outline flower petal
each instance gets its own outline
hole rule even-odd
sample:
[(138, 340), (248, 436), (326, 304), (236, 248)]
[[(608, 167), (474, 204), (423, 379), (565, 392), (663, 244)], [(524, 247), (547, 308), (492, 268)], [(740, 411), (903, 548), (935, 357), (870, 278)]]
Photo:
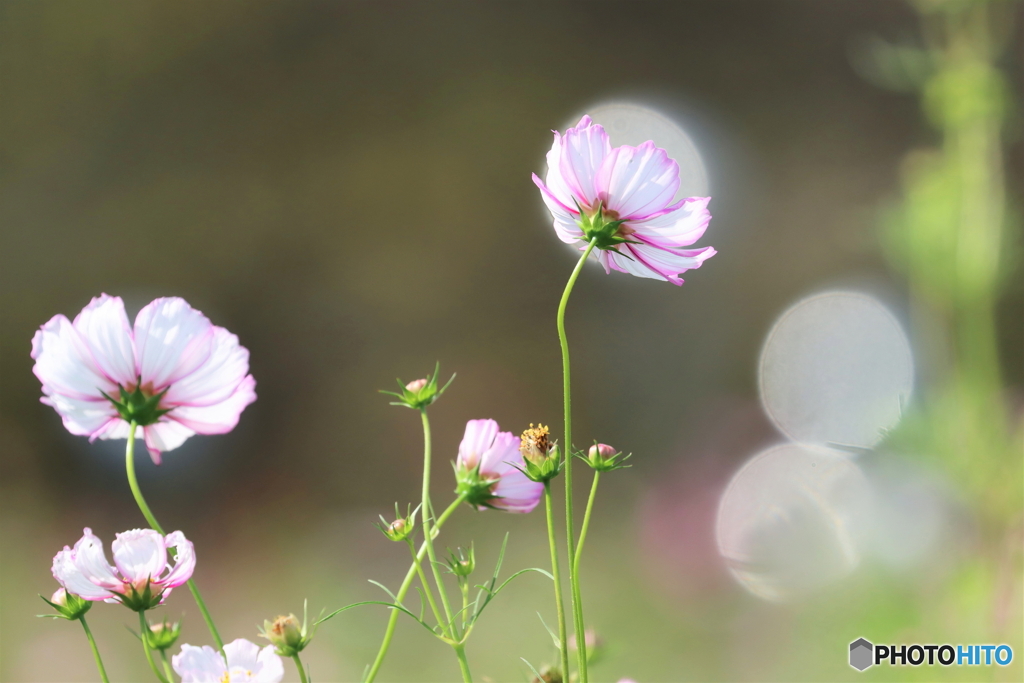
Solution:
[(546, 180), (549, 188), (566, 206), (571, 206), (571, 198), (562, 195), (570, 194), (583, 204), (591, 207), (598, 198), (598, 187), (597, 176), (607, 157), (612, 151), (609, 138), (602, 126), (593, 124), (589, 116), (584, 116), (575, 128), (570, 128), (559, 139), (556, 134), (555, 143), (547, 156), (549, 171)]
[(490, 419), (468, 420), (464, 435), (459, 447), (457, 463), (469, 469), (477, 467), (483, 454), (491, 445), (499, 428), (496, 421)]
[[(100, 588), (112, 593), (121, 588), (123, 584), (122, 580), (114, 573), (114, 569), (106, 559), (101, 540), (93, 534), (90, 528), (84, 528), (83, 537), (76, 543), (72, 552), (72, 559), (75, 569), (89, 582)], [(73, 592), (78, 592), (72, 588), (68, 588)]]
[[(181, 531), (174, 531), (163, 539), (165, 547), (174, 548), (175, 564), (168, 574), (160, 580), (161, 584), (170, 588), (179, 586), (187, 582), (194, 572), (196, 561), (194, 546), (184, 535)], [(229, 653), (227, 661), (231, 661)]]
[(66, 545), (63, 550), (57, 553), (53, 559), (52, 570), (52, 575), (68, 592), (76, 594), (84, 599), (94, 601), (113, 597), (113, 592), (93, 582), (79, 570), (74, 561), (74, 551)]
[(635, 147), (625, 145), (613, 149), (604, 160), (597, 174), (596, 182), (597, 190), (607, 209), (616, 212), (620, 218), (640, 220), (647, 218), (668, 206), (679, 187), (679, 168), (677, 163), (669, 158), (665, 150), (656, 147), (653, 142), (649, 141)]
[(102, 294), (90, 302), (75, 319), (73, 325), (89, 345), (95, 362), (107, 377), (125, 387), (136, 382), (138, 375), (131, 329), (121, 298)]
[(88, 344), (65, 316), (57, 315), (41, 327), (33, 336), (31, 357), (35, 360), (33, 371), (43, 385), (46, 395), (58, 394), (77, 399), (102, 399), (104, 393), (117, 396), (117, 384), (106, 376), (94, 359)]
[(578, 241), (584, 237), (584, 233), (576, 221), (577, 211), (566, 206), (559, 201), (535, 174), (532, 177), (534, 182), (541, 191), (542, 199), (554, 218), (553, 226), (560, 240), (567, 243), (572, 243)]
[(206, 317), (181, 298), (171, 297), (154, 300), (141, 310), (135, 321), (134, 333), (139, 370), (144, 385), (150, 385), (153, 391), (158, 392), (175, 382), (182, 379), (203, 365), (210, 356), (213, 349), (214, 327)]
[(504, 473), (492, 492), (497, 497), (490, 502), (491, 506), (508, 512), (521, 513), (529, 513), (537, 506), (543, 494), (544, 484), (531, 480), (518, 470), (511, 468), (509, 472)]
[(77, 399), (54, 391), (40, 399), (42, 402), (54, 408), (61, 417), (65, 428), (73, 435), (94, 437), (107, 428), (112, 420), (117, 420), (123, 422), (111, 402), (101, 397), (96, 399)]
[(222, 683), (223, 676), (227, 671), (227, 667), (221, 654), (209, 646), (198, 647), (183, 643), (180, 653), (172, 657), (172, 663), (174, 670), (181, 678), (183, 683)]
[(253, 671), (258, 667), (258, 658), (260, 651), (259, 646), (243, 638), (240, 638), (224, 645), (224, 650), (227, 660), (227, 665), (230, 670), (237, 667), (248, 670)]
[(125, 580), (137, 586), (145, 584), (150, 579), (156, 584), (167, 566), (167, 555), (163, 537), (159, 532), (151, 529), (134, 529), (117, 534), (112, 546), (112, 550), (116, 566)]
[(282, 658), (276, 654), (274, 646), (268, 645), (260, 650), (258, 658), (259, 665), (254, 678), (255, 683), (280, 683), (284, 676), (284, 668)]
[(256, 400), (255, 380), (250, 374), (237, 386), (233, 394), (223, 401), (214, 405), (206, 406), (185, 406), (174, 408), (166, 417), (178, 422), (193, 432), (203, 434), (221, 434), (230, 432), (236, 425), (245, 407)]
[(711, 219), (711, 215), (707, 208), (711, 197), (693, 197), (684, 200), (667, 212), (641, 222), (630, 222), (630, 227), (634, 229), (638, 238), (650, 244), (664, 248), (672, 248), (692, 245), (703, 235)]
[[(608, 253), (615, 269), (641, 277), (668, 281), (677, 285), (682, 285), (684, 281), (676, 276), (687, 270), (700, 267), (703, 261), (717, 253), (712, 246), (694, 250), (675, 250), (669, 251), (644, 244), (639, 245), (623, 244), (619, 248), (622, 252), (610, 251)], [(622, 254), (628, 254), (629, 258)]]
[(249, 351), (238, 344), (238, 337), (222, 327), (214, 326), (214, 330), (211, 354), (203, 364), (190, 374), (173, 383), (161, 401), (162, 406), (167, 407), (180, 405), (199, 406), (211, 406), (227, 400), (235, 391), (248, 374), (249, 366)]
[(143, 428), (147, 448), (154, 463), (160, 464), (162, 453), (176, 448), (196, 432), (179, 422), (169, 419), (165, 416), (158, 422)]
[(514, 469), (505, 463), (511, 462), (522, 466), (522, 455), (519, 450), (520, 440), (517, 436), (510, 432), (499, 432), (493, 439), (489, 447), (482, 455), (480, 461), (480, 472), (491, 475), (500, 476), (509, 469)]

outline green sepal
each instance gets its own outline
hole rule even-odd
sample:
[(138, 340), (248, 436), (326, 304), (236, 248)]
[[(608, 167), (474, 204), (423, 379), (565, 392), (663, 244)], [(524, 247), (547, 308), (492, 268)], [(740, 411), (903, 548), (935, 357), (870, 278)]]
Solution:
[(419, 389), (411, 390), (399, 379), (395, 379), (399, 386), (400, 392), (379, 390), (380, 393), (396, 397), (399, 401), (391, 402), (390, 405), (403, 406), (413, 409), (422, 410), (438, 399), (450, 385), (457, 375), (453, 374), (446, 384), (440, 387), (438, 386), (439, 362), (435, 366), (434, 373), (426, 377), (426, 384)]

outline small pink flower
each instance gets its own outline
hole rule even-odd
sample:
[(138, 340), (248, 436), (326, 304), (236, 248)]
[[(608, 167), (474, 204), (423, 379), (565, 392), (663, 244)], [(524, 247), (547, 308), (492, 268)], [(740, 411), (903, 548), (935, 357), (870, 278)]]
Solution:
[[(174, 587), (184, 584), (192, 575), (196, 561), (193, 544), (178, 530), (165, 537), (152, 529), (136, 529), (117, 534), (112, 549), (116, 567), (109, 564), (104, 554), (102, 542), (86, 527), (83, 536), (71, 549), (67, 546), (53, 558), (52, 572), (54, 577), (67, 591), (90, 601), (120, 602), (136, 610), (149, 609), (163, 602)], [(173, 566), (168, 562), (167, 548), (174, 548), (176, 559)]]
[(499, 425), (493, 420), (470, 420), (467, 424), (463, 440), (460, 444), (456, 467), (459, 493), (465, 493), (467, 502), (481, 509), (494, 508), (511, 512), (528, 513), (536, 507), (543, 493), (544, 484), (530, 480), (521, 470), (526, 468), (520, 448), (520, 439), (510, 432), (499, 432)]
[(284, 676), (284, 669), (281, 657), (275, 654), (273, 644), (262, 648), (246, 639), (237, 639), (223, 647), (226, 657), (209, 646), (198, 647), (187, 644), (182, 645), (181, 652), (171, 658), (173, 667), (184, 683), (280, 683)]
[(563, 242), (585, 244), (596, 238), (595, 257), (609, 273), (612, 269), (642, 277), (664, 280), (680, 286), (683, 282), (678, 275), (701, 264), (716, 253), (712, 247), (684, 249), (702, 236), (711, 218), (707, 208), (711, 197), (693, 197), (672, 203), (680, 184), (678, 164), (650, 140), (637, 147), (624, 145), (613, 149), (603, 127), (593, 123), (589, 116), (584, 116), (577, 125), (561, 135), (555, 130), (553, 146), (547, 155), (548, 170), (545, 182), (534, 174), (533, 179), (554, 219), (554, 230)]
[(232, 431), (245, 407), (256, 399), (254, 378), (248, 372), (248, 351), (239, 345), (237, 336), (215, 325), (181, 298), (157, 298), (139, 312), (133, 329), (129, 324), (121, 298), (101, 294), (82, 310), (72, 323), (63, 315), (55, 316), (35, 333), (31, 357), (36, 361), (33, 370), (42, 385), (43, 403), (54, 407), (72, 434), (104, 439), (128, 438), (130, 418), (139, 425), (136, 436), (143, 436), (152, 459), (159, 464), (161, 452), (177, 448), (192, 434), (220, 434)]

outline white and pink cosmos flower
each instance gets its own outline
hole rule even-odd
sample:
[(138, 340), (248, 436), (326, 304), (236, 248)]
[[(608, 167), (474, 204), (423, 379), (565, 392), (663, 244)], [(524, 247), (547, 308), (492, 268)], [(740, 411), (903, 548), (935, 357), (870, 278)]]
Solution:
[(100, 440), (128, 438), (130, 418), (137, 423), (136, 437), (143, 437), (153, 460), (159, 464), (161, 452), (176, 448), (194, 434), (223, 434), (234, 429), (244, 408), (256, 399), (254, 378), (249, 373), (249, 354), (235, 335), (215, 325), (181, 298), (159, 298), (142, 308), (131, 327), (121, 299), (104, 294), (93, 299), (72, 322), (63, 315), (56, 315), (36, 332), (32, 344), (33, 371), (42, 384), (42, 402), (55, 408), (70, 433)]
[(692, 197), (673, 202), (680, 185), (678, 164), (650, 140), (637, 147), (625, 145), (613, 148), (603, 127), (584, 116), (577, 125), (561, 135), (554, 130), (554, 142), (547, 156), (548, 171), (544, 182), (534, 173), (533, 179), (554, 219), (553, 225), (558, 237), (567, 244), (582, 243), (581, 250), (591, 241), (597, 239), (594, 256), (608, 272), (613, 270), (681, 285), (684, 281), (677, 276), (687, 270), (696, 268), (716, 253), (714, 248), (685, 249), (703, 235), (711, 219), (707, 206), (711, 197)]
[(183, 643), (180, 653), (172, 657), (172, 666), (184, 683), (280, 683), (284, 676), (284, 668), (282, 660), (274, 651), (274, 645), (269, 645), (262, 648), (248, 640), (239, 638), (223, 647), (226, 657), (209, 646), (198, 647)]
[(536, 507), (543, 493), (544, 484), (530, 480), (523, 472), (525, 465), (520, 448), (520, 439), (511, 432), (500, 432), (497, 421), (489, 419), (468, 421), (463, 439), (460, 444), (456, 464), (459, 494), (466, 494), (466, 501), (481, 510), (491, 508), (520, 513), (528, 513)]
[[(193, 544), (178, 530), (165, 537), (153, 529), (134, 529), (117, 534), (112, 546), (115, 566), (111, 566), (105, 556), (102, 541), (85, 527), (82, 538), (71, 548), (67, 546), (53, 557), (52, 575), (68, 592), (90, 601), (119, 602), (137, 611), (151, 608), (163, 603), (173, 588), (186, 583), (194, 571), (196, 560)], [(176, 558), (173, 564), (169, 563), (168, 548), (173, 548)]]

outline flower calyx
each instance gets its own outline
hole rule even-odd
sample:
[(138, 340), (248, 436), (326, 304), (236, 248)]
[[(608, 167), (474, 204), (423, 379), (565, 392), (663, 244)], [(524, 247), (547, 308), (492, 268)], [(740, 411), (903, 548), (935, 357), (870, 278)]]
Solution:
[(424, 378), (415, 380), (404, 384), (400, 379), (396, 380), (400, 388), (399, 392), (380, 390), (381, 393), (397, 397), (398, 401), (392, 401), (390, 405), (404, 406), (412, 409), (423, 410), (441, 396), (455, 378), (454, 373), (446, 384), (440, 387), (438, 386), (439, 362), (435, 367), (434, 373)]
[(175, 643), (180, 635), (181, 627), (181, 621), (171, 624), (168, 620), (164, 619), (163, 621), (155, 623), (149, 623), (148, 630), (144, 635), (150, 648), (157, 651), (165, 651), (171, 648)]
[(577, 453), (577, 457), (585, 462), (597, 472), (606, 472), (631, 467), (631, 465), (622, 464), (631, 457), (632, 453), (624, 455), (613, 447), (605, 444), (600, 444), (596, 443), (588, 450), (587, 456), (583, 456), (581, 453)]
[(476, 507), (482, 506), (491, 507), (491, 501), (498, 497), (492, 492), (500, 478), (493, 478), (480, 472), (479, 462), (472, 468), (468, 467), (461, 463), (452, 463), (455, 470), (456, 484), (455, 492), (467, 503)]
[(411, 505), (407, 507), (407, 512), (405, 516), (401, 516), (399, 512), (398, 504), (395, 502), (395, 517), (394, 521), (389, 522), (382, 516), (380, 516), (380, 523), (376, 525), (388, 539), (396, 542), (405, 541), (411, 537), (416, 529), (416, 516), (421, 506), (411, 509)]
[(165, 586), (155, 586), (159, 589), (154, 591), (154, 583), (147, 579), (141, 587), (125, 582), (125, 589), (123, 593), (119, 592), (114, 594), (113, 599), (134, 611), (139, 612), (150, 610), (162, 604), (166, 590)]
[(604, 209), (604, 201), (599, 199), (592, 210), (582, 206), (576, 201), (576, 207), (579, 213), (577, 224), (583, 232), (587, 242), (594, 241), (597, 248), (605, 250), (617, 250), (618, 245), (624, 243), (639, 244), (629, 238), (635, 231), (626, 224), (626, 219), (619, 219), (616, 212)]
[(454, 551), (448, 548), (448, 557), (446, 561), (447, 568), (449, 572), (457, 577), (461, 582), (472, 574), (475, 568), (475, 552), (474, 547), (471, 543), (468, 553), (461, 547)]
[(127, 422), (133, 422), (139, 426), (147, 426), (155, 423), (172, 409), (163, 409), (159, 407), (161, 400), (170, 387), (156, 394), (143, 391), (140, 377), (134, 389), (130, 392), (118, 384), (120, 400), (115, 399), (104, 392), (99, 392), (112, 403), (122, 418)]
[(74, 594), (67, 592), (65, 588), (60, 588), (48, 599), (41, 595), (41, 599), (56, 610), (57, 614), (36, 615), (40, 617), (74, 620), (80, 619), (92, 606), (92, 602), (84, 599)]
[(268, 639), (275, 647), (276, 654), (283, 657), (293, 657), (303, 650), (312, 641), (316, 628), (315, 623), (311, 632), (308, 628), (307, 606), (304, 602), (304, 617), (301, 624), (295, 615), (279, 616), (273, 621), (265, 620), (264, 625), (260, 630), (260, 637)]
[(550, 440), (548, 427), (542, 424), (535, 426), (531, 423), (529, 428), (522, 433), (520, 451), (523, 457), (525, 467), (520, 469), (528, 478), (535, 482), (546, 483), (559, 474), (562, 467), (562, 462), (558, 445)]

